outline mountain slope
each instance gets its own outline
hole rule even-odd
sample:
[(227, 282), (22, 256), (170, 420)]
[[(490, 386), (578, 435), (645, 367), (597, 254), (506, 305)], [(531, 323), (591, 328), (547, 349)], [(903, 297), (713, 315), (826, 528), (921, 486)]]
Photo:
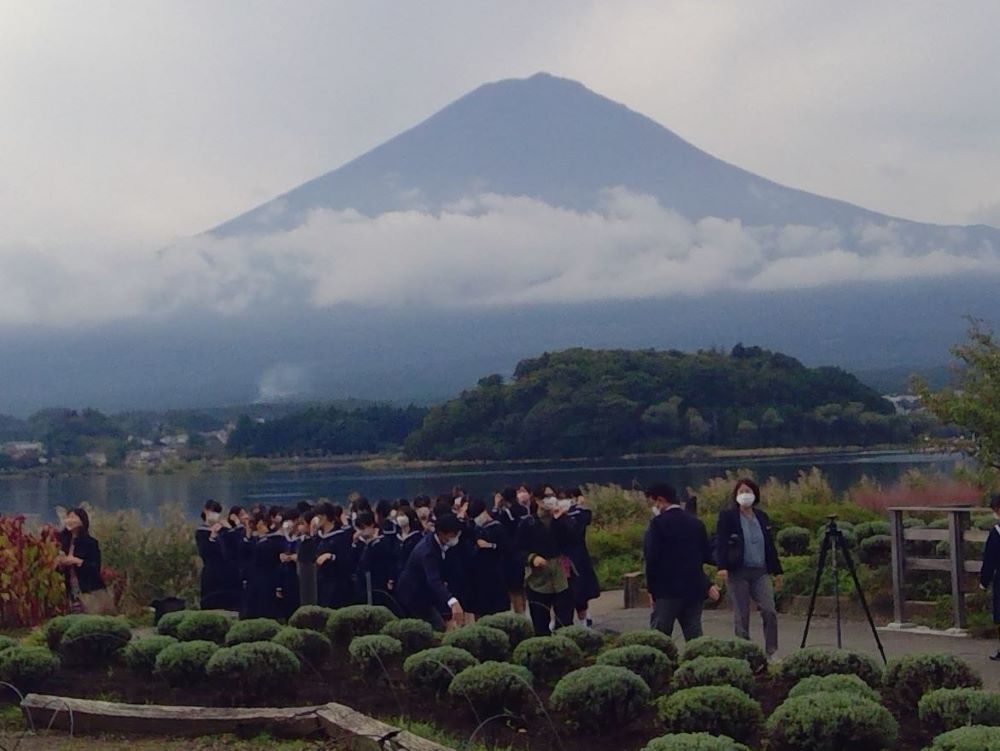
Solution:
[(917, 249), (942, 244), (975, 247), (986, 240), (1000, 246), (1000, 231), (984, 226), (948, 228), (899, 220), (843, 202), (782, 186), (720, 160), (700, 150), (656, 122), (568, 80), (540, 73), (530, 78), (486, 84), (449, 105), (425, 121), (345, 165), (308, 182), (210, 231), (217, 237), (286, 230), (301, 224), (312, 208), (355, 209), (371, 217), (392, 210), (416, 208), (434, 212), (451, 203), (482, 192), (538, 198), (552, 205), (587, 211), (595, 206), (603, 190), (618, 186), (656, 197), (662, 205), (693, 219), (709, 216), (739, 219), (748, 226), (781, 225), (835, 226), (850, 230), (862, 224), (898, 224), (908, 245)]

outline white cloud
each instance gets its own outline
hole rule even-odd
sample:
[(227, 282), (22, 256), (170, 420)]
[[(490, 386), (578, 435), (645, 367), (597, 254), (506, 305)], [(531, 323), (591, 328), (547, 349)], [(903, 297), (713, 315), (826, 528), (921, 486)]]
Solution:
[(958, 273), (1000, 274), (1000, 254), (996, 248), (909, 250), (896, 225), (862, 225), (849, 232), (825, 227), (745, 227), (739, 221), (710, 218), (692, 222), (648, 197), (617, 188), (605, 190), (599, 209), (586, 213), (553, 207), (534, 199), (487, 194), (468, 198), (437, 214), (414, 210), (391, 212), (371, 219), (353, 211), (316, 210), (298, 229), (255, 237), (190, 239), (159, 255), (86, 252), (73, 257), (38, 249), (0, 249), (0, 321), (9, 324), (33, 322), (66, 325), (202, 308), (229, 314), (276, 304), (303, 304), (321, 308), (346, 303), (367, 306), (419, 305), (452, 308), (710, 295), (733, 289), (775, 290), (857, 282), (943, 276)]

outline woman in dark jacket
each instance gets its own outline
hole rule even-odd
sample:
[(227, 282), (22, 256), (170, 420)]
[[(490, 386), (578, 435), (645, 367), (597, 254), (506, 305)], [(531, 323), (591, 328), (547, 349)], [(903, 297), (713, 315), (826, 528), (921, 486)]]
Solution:
[(757, 507), (760, 502), (760, 488), (749, 479), (740, 479), (733, 490), (731, 506), (720, 511), (716, 529), (716, 557), (719, 581), (728, 581), (728, 590), (733, 604), (735, 636), (749, 640), (749, 618), (751, 601), (755, 602), (762, 617), (766, 652), (770, 657), (777, 651), (778, 643), (777, 617), (773, 591), (780, 590), (782, 569), (775, 544), (770, 520), (767, 515)]
[(217, 609), (234, 610), (238, 608), (238, 602), (234, 601), (236, 590), (235, 576), (237, 571), (229, 558), (225, 536), (230, 530), (229, 524), (221, 518), (222, 506), (215, 500), (207, 500), (201, 512), (202, 524), (195, 532), (195, 542), (202, 564), (200, 583), (200, 609), (205, 610)]
[(89, 535), (89, 516), (83, 508), (76, 508), (68, 512), (64, 520), (64, 528), (59, 535), (60, 553), (55, 564), (63, 573), (71, 612), (83, 612), (80, 596), (105, 589), (105, 585), (101, 576), (101, 553), (98, 541)]
[(551, 634), (550, 623), (554, 621), (556, 627), (572, 625), (573, 604), (568, 581), (570, 564), (566, 554), (572, 542), (573, 532), (573, 522), (559, 509), (557, 499), (553, 496), (547, 496), (537, 506), (535, 512), (524, 517), (519, 526), (515, 546), (528, 570), (525, 580), (525, 592), (530, 615), (536, 635), (547, 636)]
[[(991, 587), (993, 588), (992, 598), (993, 620), (998, 627), (998, 635), (1000, 635), (1000, 583), (1000, 493), (991, 497), (990, 505), (994, 515), (996, 524), (989, 532), (984, 551), (980, 579), (980, 588), (984, 591)], [(989, 658), (994, 661), (1000, 661), (1000, 649)]]
[[(283, 594), (281, 576), (281, 555), (285, 550), (285, 541), (280, 530), (281, 516), (259, 511), (252, 516), (252, 523), (255, 534), (253, 545), (253, 560), (248, 579), (248, 603), (247, 616), (251, 618), (261, 617), (277, 619), (281, 618)], [(276, 524), (278, 529), (272, 528)]]

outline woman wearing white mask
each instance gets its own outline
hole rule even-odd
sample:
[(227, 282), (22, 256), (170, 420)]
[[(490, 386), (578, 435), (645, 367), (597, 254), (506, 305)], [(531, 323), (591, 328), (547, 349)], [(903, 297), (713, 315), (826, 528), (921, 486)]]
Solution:
[(770, 520), (767, 515), (757, 507), (760, 501), (760, 488), (750, 479), (742, 479), (737, 482), (732, 494), (732, 505), (720, 512), (716, 529), (716, 558), (720, 583), (728, 581), (728, 591), (733, 604), (735, 636), (749, 640), (749, 621), (751, 601), (755, 603), (762, 617), (766, 653), (770, 658), (778, 649), (778, 632), (774, 593), (781, 588), (782, 569), (775, 544)]
[(567, 557), (567, 552), (572, 543), (573, 523), (559, 506), (557, 498), (552, 494), (543, 498), (536, 508), (536, 513), (525, 517), (518, 528), (515, 546), (528, 570), (525, 580), (525, 589), (529, 613), (537, 636), (550, 636), (550, 622), (557, 627), (572, 625), (573, 613), (573, 602), (568, 580), (571, 566)]
[(215, 609), (235, 610), (240, 606), (232, 600), (236, 589), (233, 581), (234, 569), (227, 557), (227, 550), (223, 537), (225, 532), (230, 528), (228, 522), (222, 518), (222, 506), (218, 501), (207, 500), (201, 513), (202, 525), (195, 531), (195, 539), (198, 552), (202, 562), (200, 598), (200, 606), (202, 610)]
[(496, 520), (490, 512), (485, 502), (480, 499), (471, 499), (468, 508), (468, 514), (474, 523), (470, 532), (474, 542), (472, 566), (473, 570), (471, 593), (473, 598), (468, 607), (478, 617), (503, 612), (510, 610), (511, 604), (508, 593), (505, 565), (510, 545), (507, 533), (500, 521)]

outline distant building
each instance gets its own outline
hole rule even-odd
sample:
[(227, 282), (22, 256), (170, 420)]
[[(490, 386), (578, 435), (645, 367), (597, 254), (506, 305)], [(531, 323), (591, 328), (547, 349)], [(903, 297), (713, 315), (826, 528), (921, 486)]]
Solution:
[(168, 447), (157, 447), (159, 448), (146, 449), (128, 452), (125, 459), (126, 466), (132, 468), (141, 468), (156, 467), (179, 458), (179, 453), (176, 448)]
[(89, 465), (101, 468), (107, 466), (108, 462), (107, 454), (103, 452), (91, 452), (85, 454), (85, 459)]
[(922, 405), (918, 396), (909, 394), (904, 394), (900, 395), (885, 395), (884, 398), (893, 404), (897, 414), (909, 414), (922, 409)]
[(44, 453), (44, 445), (40, 442), (14, 441), (0, 444), (0, 454), (3, 454), (15, 460), (32, 459), (39, 459), (43, 457)]
[(159, 443), (164, 446), (171, 447), (182, 447), (187, 445), (189, 441), (189, 436), (185, 433), (160, 437)]

